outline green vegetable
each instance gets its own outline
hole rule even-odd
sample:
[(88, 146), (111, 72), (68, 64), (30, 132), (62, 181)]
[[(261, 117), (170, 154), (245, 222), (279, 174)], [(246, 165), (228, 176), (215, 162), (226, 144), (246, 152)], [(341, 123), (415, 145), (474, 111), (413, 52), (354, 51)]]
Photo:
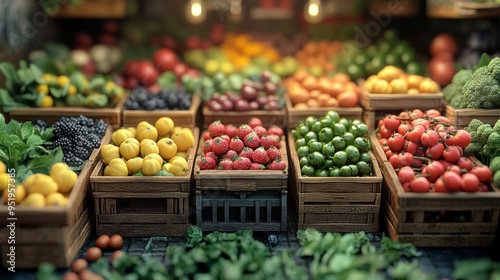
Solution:
[(471, 142), (464, 150), (466, 153), (473, 154), (482, 162), (488, 165), (489, 161), (498, 156), (500, 156), (500, 120), (497, 121), (493, 127), (489, 124), (485, 124), (481, 121), (477, 119), (473, 119), (464, 129), (470, 133), (471, 137)]

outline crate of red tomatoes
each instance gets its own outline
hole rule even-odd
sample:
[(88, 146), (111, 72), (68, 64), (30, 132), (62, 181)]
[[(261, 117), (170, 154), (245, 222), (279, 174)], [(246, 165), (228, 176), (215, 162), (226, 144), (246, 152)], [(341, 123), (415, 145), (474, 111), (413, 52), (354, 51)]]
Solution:
[(287, 198), (288, 164), (284, 134), (282, 129), (276, 126), (264, 127), (261, 120), (253, 117), (248, 123), (238, 125), (224, 124), (219, 121), (212, 122), (202, 136), (204, 141), (200, 141), (197, 158), (195, 162), (194, 173), (196, 188), (196, 202), (197, 224), (204, 230), (231, 231), (245, 229), (251, 229), (255, 231), (285, 231), (287, 227)]
[(372, 136), (372, 142), (379, 146), (374, 150), (382, 168), (385, 184), (382, 191), (382, 218), (386, 224), (386, 229), (391, 238), (421, 246), (473, 247), (480, 246), (491, 246), (495, 244), (500, 212), (500, 192), (496, 186), (490, 184), (492, 174), (489, 168), (474, 161), (464, 153), (464, 149), (471, 143), (471, 136), (467, 131), (454, 127), (449, 119), (440, 115), (437, 110), (421, 111), (402, 111), (399, 115), (387, 115), (378, 125), (378, 132)]

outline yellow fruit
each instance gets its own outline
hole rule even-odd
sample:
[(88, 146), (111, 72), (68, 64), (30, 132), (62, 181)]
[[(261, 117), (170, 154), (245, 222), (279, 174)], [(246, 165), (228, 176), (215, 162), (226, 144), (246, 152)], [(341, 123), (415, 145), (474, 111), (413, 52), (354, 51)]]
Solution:
[(170, 133), (170, 132), (174, 127), (174, 123), (172, 119), (168, 117), (162, 117), (157, 120), (155, 124), (155, 128), (157, 129), (158, 133), (160, 136), (164, 136)]
[(141, 170), (142, 174), (146, 176), (152, 176), (156, 174), (161, 168), (162, 166), (156, 159), (152, 158), (145, 158), (143, 161), (142, 167)]
[(158, 145), (155, 143), (157, 142), (153, 142), (148, 144), (143, 145), (143, 146), (140, 150), (141, 156), (144, 157), (150, 154), (159, 154), (159, 150), (160, 152)]
[(152, 125), (148, 122), (146, 121), (143, 121), (139, 122), (139, 123), (136, 127), (136, 128), (144, 126), (150, 126)]
[(166, 163), (165, 165), (164, 163), (163, 169), (172, 174), (175, 176), (185, 176), (185, 172), (182, 168), (181, 166), (175, 165), (171, 163)]
[(409, 89), (410, 88), (414, 88), (417, 89), (424, 78), (423, 77), (419, 75), (415, 75), (411, 74), (412, 75), (408, 75), (406, 79), (408, 84)]
[(374, 82), (372, 86), (371, 93), (374, 93), (387, 94), (391, 93), (391, 88), (389, 84), (386, 80), (380, 79), (379, 80)]
[(9, 180), (9, 174), (5, 173), (1, 173), (0, 176), (0, 192), (6, 190), (8, 188)]
[(170, 135), (172, 135), (181, 130), (182, 130), (182, 127), (176, 126), (170, 131)]
[(133, 137), (137, 136), (136, 135), (136, 128), (134, 127), (128, 127), (127, 130), (131, 131), (133, 133)]
[(106, 166), (103, 172), (103, 175), (106, 176), (111, 176), (109, 175), (110, 167), (108, 166)]
[(135, 157), (135, 158), (128, 159), (126, 163), (129, 173), (129, 174), (133, 174), (137, 172), (142, 168), (143, 158), (139, 157)]
[[(64, 163), (64, 170), (61, 165), (55, 166), (58, 164), (56, 164), (51, 168), (50, 173), (50, 177), (52, 177), (57, 184), (58, 186), (58, 191), (61, 193), (70, 193), (72, 189), (77, 181), (78, 177), (78, 175), (66, 165)], [(53, 167), (56, 166), (55, 168)]]
[[(45, 196), (58, 191), (58, 185), (54, 179), (48, 175), (47, 175), (39, 173), (38, 174), (34, 174), (29, 176), (23, 183), (24, 186), (29, 194), (34, 193), (39, 193), (45, 195)], [(33, 179), (28, 180), (31, 176)]]
[(389, 65), (390, 66), (385, 66), (377, 75), (380, 79), (387, 80), (385, 81), (389, 82), (395, 79), (402, 77), (403, 72), (402, 71), (402, 70), (396, 67)]
[(112, 133), (112, 143), (117, 146), (118, 146), (124, 141), (128, 138), (133, 138), (134, 136), (133, 132), (125, 128), (120, 128)]
[(52, 97), (48, 95), (47, 95), (45, 96), (44, 96), (39, 105), (39, 107), (47, 108), (48, 107), (53, 107), (54, 103), (54, 101)]
[(171, 139), (176, 143), (177, 147), (177, 151), (181, 152), (185, 152), (189, 150), (190, 148), (194, 146), (194, 136), (192, 132), (189, 128), (181, 128), (183, 129), (176, 131), (173, 135), (172, 133)]
[(119, 147), (112, 144), (106, 144), (102, 146), (101, 151), (101, 157), (103, 162), (107, 165), (109, 164), (111, 160), (118, 158), (120, 158), (120, 151)]
[(145, 139), (141, 141), (140, 144), (140, 148), (141, 150), (144, 146), (148, 145), (152, 145), (153, 143), (155, 144), (157, 143), (153, 140), (149, 139)]
[(158, 137), (158, 132), (156, 128), (154, 126), (150, 125), (143, 125), (137, 127), (136, 138), (140, 141), (144, 140), (145, 139), (150, 139), (156, 141)]
[[(16, 205), (17, 205), (21, 203), (24, 199), (26, 196), (26, 190), (24, 186), (23, 185), (19, 185), (15, 187), (15, 191), (14, 192), (10, 192), (11, 196), (11, 202), (13, 198)], [(4, 191), (2, 197), (3, 199), (3, 203), (7, 205), (9, 197), (9, 193), (6, 189), (6, 191)]]
[(181, 157), (187, 160), (189, 155), (188, 154), (187, 152), (178, 152), (174, 155), (177, 156)]
[(70, 95), (75, 95), (77, 92), (77, 87), (76, 89), (75, 85), (70, 85), (68, 89), (68, 90), (67, 94)]
[(389, 84), (391, 89), (391, 93), (406, 93), (408, 89), (408, 84), (405, 79), (399, 78), (395, 79), (393, 79)]
[(26, 197), (20, 204), (20, 205), (36, 207), (44, 207), (46, 204), (45, 196), (43, 194), (37, 193), (30, 193), (30, 194), (26, 196)]
[(418, 94), (420, 93), (418, 89), (414, 88), (409, 88), (411, 89), (408, 89), (407, 93), (410, 94)]
[(128, 176), (128, 169), (126, 163), (123, 159), (119, 158), (114, 158), (116, 159), (111, 160), (109, 164), (109, 176)]
[(0, 161), (0, 174), (5, 173), (6, 173), (6, 165), (4, 163)]
[(159, 162), (160, 165), (163, 165), (163, 161), (164, 162), (162, 157), (158, 154), (151, 153), (153, 154), (148, 154), (145, 158), (144, 156), (144, 160), (149, 159), (154, 159)]
[(177, 146), (173, 140), (169, 138), (163, 138), (159, 140), (157, 144), (159, 148), (159, 154), (161, 155), (163, 159), (167, 160), (175, 156), (177, 152)]
[(62, 88), (63, 87), (69, 84), (70, 82), (70, 81), (69, 77), (62, 75), (63, 76), (58, 76), (56, 80), (57, 85)]
[(59, 193), (52, 193), (46, 197), (46, 206), (63, 206), (67, 204), (67, 199), (63, 194)]
[(173, 157), (168, 160), (169, 163), (171, 163), (176, 159), (180, 158), (185, 160), (187, 159), (182, 158), (184, 157), (178, 156), (177, 155)]
[(44, 84), (39, 84), (41, 85), (38, 85), (36, 89), (39, 94), (44, 94), (44, 95), (48, 94), (49, 90), (49, 89), (48, 85)]
[(53, 84), (51, 83), (55, 82), (55, 76), (54, 76), (50, 74), (43, 74), (42, 77), (41, 77), (46, 84)]
[(425, 78), (420, 84), (418, 90), (422, 93), (437, 93), (439, 90), (439, 85), (434, 81), (428, 78)]
[(139, 154), (139, 142), (134, 138), (129, 138), (120, 144), (120, 152), (121, 156), (127, 160), (138, 156)]

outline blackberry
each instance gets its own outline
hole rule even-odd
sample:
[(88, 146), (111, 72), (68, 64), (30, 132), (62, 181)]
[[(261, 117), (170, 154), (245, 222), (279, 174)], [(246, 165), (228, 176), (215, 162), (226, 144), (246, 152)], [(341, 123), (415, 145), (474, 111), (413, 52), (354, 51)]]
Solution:
[(65, 137), (60, 137), (62, 138), (58, 138), (53, 141), (53, 146), (56, 147), (60, 147), (64, 149), (72, 146), (72, 141), (69, 139)]
[(185, 110), (189, 109), (189, 108), (191, 105), (191, 100), (189, 96), (185, 96), (181, 98), (179, 103), (179, 107), (181, 110)]
[(96, 133), (95, 134), (100, 138), (102, 138), (104, 135), (106, 131), (107, 127), (107, 123), (105, 122), (101, 119), (98, 119), (94, 124), (94, 128)]
[(40, 119), (36, 119), (38, 120), (35, 120), (32, 124), (41, 131), (44, 131), (47, 127), (47, 123), (44, 121)]
[(156, 104), (158, 109), (168, 109), (166, 101), (163, 99), (158, 98), (157, 100), (156, 98)]
[(155, 99), (150, 99), (144, 102), (143, 103), (144, 108), (147, 110), (153, 110), (157, 109), (157, 103)]
[(178, 106), (179, 101), (179, 97), (175, 94), (171, 94), (166, 98), (166, 102), (169, 108), (172, 109), (173, 109)]

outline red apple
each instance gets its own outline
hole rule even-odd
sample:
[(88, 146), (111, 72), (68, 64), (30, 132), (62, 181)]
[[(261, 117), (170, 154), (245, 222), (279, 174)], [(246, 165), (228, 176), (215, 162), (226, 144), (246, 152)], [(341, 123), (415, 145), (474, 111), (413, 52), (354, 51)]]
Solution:
[(153, 61), (156, 66), (161, 73), (174, 70), (174, 67), (178, 64), (178, 60), (176, 55), (175, 52), (170, 49), (166, 48), (163, 48), (156, 51), (153, 56)]
[(141, 84), (146, 85), (144, 86), (149, 86), (155, 83), (157, 79), (159, 74), (157, 70), (153, 64), (149, 61), (145, 60), (141, 60), (139, 63), (137, 70), (136, 76)]
[(186, 64), (182, 63), (178, 63), (174, 68), (173, 71), (179, 79), (189, 70)]

